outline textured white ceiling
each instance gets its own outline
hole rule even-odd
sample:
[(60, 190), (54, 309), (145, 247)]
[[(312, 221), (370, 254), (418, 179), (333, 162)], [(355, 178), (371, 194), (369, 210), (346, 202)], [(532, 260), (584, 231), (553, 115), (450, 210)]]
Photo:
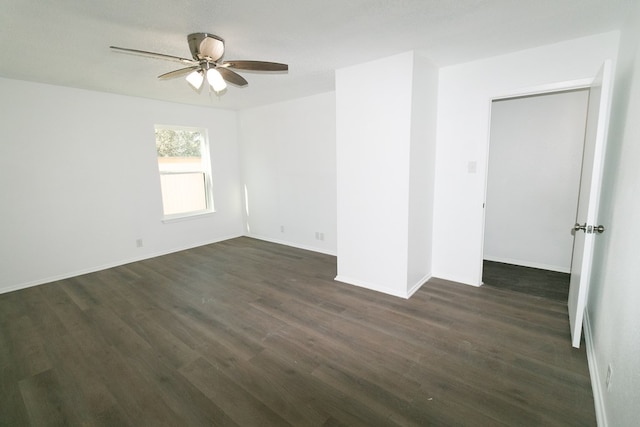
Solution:
[[(620, 28), (629, 0), (275, 0), (108, 0), (0, 0), (0, 76), (5, 77), (218, 108), (239, 109), (332, 90), (334, 86), (334, 70), (410, 50), (421, 50), (437, 64), (448, 65)], [(153, 51), (190, 58), (186, 35), (193, 32), (210, 32), (226, 40), (226, 59), (251, 59), (289, 63), (290, 71), (285, 74), (266, 75), (255, 73), (241, 73), (250, 82), (246, 88), (231, 87), (220, 98), (193, 91), (182, 78), (160, 82), (155, 76), (182, 67), (179, 63), (113, 52), (110, 45)]]

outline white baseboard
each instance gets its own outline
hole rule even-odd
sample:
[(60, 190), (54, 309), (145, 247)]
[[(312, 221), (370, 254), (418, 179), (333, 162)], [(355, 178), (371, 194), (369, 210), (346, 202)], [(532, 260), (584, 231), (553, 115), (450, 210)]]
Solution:
[(379, 292), (389, 295), (406, 299), (408, 298), (407, 295), (399, 292), (395, 289), (386, 287), (356, 279), (352, 278), (342, 275), (335, 276), (335, 280), (344, 283)]
[(370, 290), (405, 299), (409, 299), (418, 289), (432, 277), (427, 275), (421, 279), (415, 284), (405, 293), (399, 291), (395, 289), (352, 278), (342, 275), (337, 275), (334, 280), (351, 285), (352, 285)]
[(478, 287), (480, 287), (484, 284), (481, 282), (479, 283), (471, 282), (460, 277), (456, 277), (456, 276), (438, 273), (434, 274), (429, 278), (431, 278), (443, 280), (460, 284), (463, 284), (469, 286)]
[(602, 388), (602, 383), (600, 380), (597, 358), (594, 345), (592, 331), (588, 311), (585, 310), (583, 324), (586, 346), (586, 350), (594, 400), (597, 425), (600, 427), (608, 427), (604, 402), (604, 391)]
[(427, 274), (412, 286), (408, 291), (406, 297), (408, 299), (417, 291), (421, 288), (423, 284), (424, 284), (429, 280), (432, 278), (431, 274)]
[[(426, 275), (416, 283), (404, 294), (396, 291), (395, 289), (389, 288), (375, 284), (363, 282), (363, 281), (339, 275), (334, 280), (356, 286), (379, 292), (406, 299), (410, 298), (419, 288), (431, 278), (431, 275)], [(291, 242), (267, 237), (250, 233), (245, 236), (269, 242), (311, 251), (334, 256), (338, 256), (336, 252), (320, 248), (297, 244)]]
[(321, 253), (328, 255), (337, 256), (336, 251), (333, 251), (322, 248), (299, 244), (288, 241), (276, 239), (250, 233), (244, 235), (248, 237), (273, 243), (279, 244), (305, 250)]
[(0, 294), (19, 290), (69, 278), (92, 273), (127, 264), (186, 250), (243, 236), (240, 234), (236, 234), (217, 238), (205, 241), (152, 253), (147, 253), (140, 256), (124, 259), (114, 262), (73, 271), (59, 275), (42, 278), (32, 281), (1, 288), (0, 289)]
[(533, 262), (501, 257), (496, 257), (485, 254), (483, 258), (488, 261), (510, 264), (533, 268), (559, 272), (564, 273), (570, 273), (570, 267), (559, 266)]

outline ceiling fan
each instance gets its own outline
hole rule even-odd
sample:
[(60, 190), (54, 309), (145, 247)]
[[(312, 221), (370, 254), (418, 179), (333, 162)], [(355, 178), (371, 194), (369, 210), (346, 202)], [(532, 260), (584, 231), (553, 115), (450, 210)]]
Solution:
[(213, 90), (218, 93), (226, 89), (226, 81), (241, 88), (248, 85), (247, 80), (233, 70), (279, 72), (288, 70), (288, 65), (280, 63), (248, 60), (222, 60), (225, 49), (224, 40), (216, 35), (205, 33), (193, 33), (186, 36), (193, 59), (184, 58), (155, 52), (111, 46), (109, 47), (116, 51), (141, 55), (161, 59), (176, 61), (188, 65), (187, 67), (171, 71), (157, 77), (162, 80), (185, 76), (188, 83), (197, 91), (201, 88), (205, 78)]

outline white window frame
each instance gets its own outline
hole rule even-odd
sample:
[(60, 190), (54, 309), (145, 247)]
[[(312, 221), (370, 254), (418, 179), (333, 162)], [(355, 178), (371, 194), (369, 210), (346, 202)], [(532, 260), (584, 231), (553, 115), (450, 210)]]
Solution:
[[(168, 129), (178, 131), (183, 131), (198, 132), (201, 136), (201, 167), (196, 170), (180, 172), (162, 172), (158, 164), (158, 173), (160, 189), (162, 194), (162, 189), (161, 176), (168, 175), (194, 173), (204, 173), (205, 209), (177, 213), (168, 215), (164, 213), (164, 199), (162, 202), (162, 218), (163, 222), (170, 222), (187, 218), (210, 214), (215, 212), (214, 206), (213, 193), (210, 142), (208, 136), (208, 130), (205, 128), (174, 125), (164, 125), (156, 124), (154, 127), (154, 145), (156, 144), (155, 131), (161, 129)], [(156, 162), (158, 157), (156, 152)]]

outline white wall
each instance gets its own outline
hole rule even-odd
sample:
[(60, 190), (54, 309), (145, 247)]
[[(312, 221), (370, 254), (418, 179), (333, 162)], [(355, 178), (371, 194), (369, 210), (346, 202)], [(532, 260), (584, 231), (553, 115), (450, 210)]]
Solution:
[(338, 280), (400, 296), (406, 288), (407, 235), (409, 166), (409, 147), (411, 122), (412, 54), (407, 53), (336, 71), (336, 120), (337, 144)]
[[(24, 287), (244, 234), (241, 219), (241, 198), (235, 112), (188, 106), (0, 78), (0, 128), (2, 135), (0, 163), (0, 237), (0, 292)], [(179, 125), (208, 128), (211, 144), (215, 214), (172, 223), (162, 223), (162, 205), (155, 149), (154, 124)], [(136, 239), (143, 239), (143, 248), (136, 247)]]
[(484, 259), (568, 273), (571, 267), (573, 236), (570, 231), (575, 222), (581, 171), (587, 104), (589, 92), (582, 90), (493, 101), (491, 112), (491, 125), (486, 202), (484, 243)]
[(417, 51), (414, 56), (412, 99), (411, 134), (409, 178), (408, 256), (407, 279), (407, 296), (415, 290), (415, 286), (421, 284), (431, 276), (432, 265), (433, 216), (436, 140), (438, 83), (438, 68), (425, 57)]
[[(407, 297), (429, 276), (431, 190), (429, 186), (432, 173), (428, 168), (432, 161), (434, 126), (435, 98), (426, 98), (437, 93), (437, 71), (428, 62), (411, 52), (390, 57), (336, 71), (336, 92), (338, 252), (338, 273), (337, 280), (398, 296)], [(421, 115), (425, 115), (425, 124), (413, 124)], [(417, 166), (422, 163), (426, 170), (419, 170)]]
[(480, 285), (484, 217), (483, 206), (485, 194), (485, 182), (488, 147), (491, 100), (521, 90), (566, 81), (593, 78), (605, 59), (616, 57), (619, 32), (615, 31), (453, 66), (440, 68), (438, 111), (434, 216), (433, 276), (473, 285)]
[(336, 164), (335, 131), (335, 92), (331, 92), (241, 111), (239, 115), (239, 137), (241, 144), (241, 153), (243, 185), (246, 190), (245, 226), (248, 235), (254, 237), (331, 254), (336, 254)]
[[(638, 423), (638, 403), (640, 399), (640, 287), (638, 283), (640, 276), (640, 266), (638, 254), (640, 206), (640, 85), (640, 4), (636, 3), (621, 36), (620, 52), (614, 85), (610, 126), (598, 223), (605, 225), (608, 229), (597, 238), (594, 254), (594, 268), (586, 312), (586, 326), (585, 330), (597, 408), (599, 412), (599, 426), (632, 426)], [(606, 388), (606, 375), (609, 364), (612, 368), (610, 388)]]

